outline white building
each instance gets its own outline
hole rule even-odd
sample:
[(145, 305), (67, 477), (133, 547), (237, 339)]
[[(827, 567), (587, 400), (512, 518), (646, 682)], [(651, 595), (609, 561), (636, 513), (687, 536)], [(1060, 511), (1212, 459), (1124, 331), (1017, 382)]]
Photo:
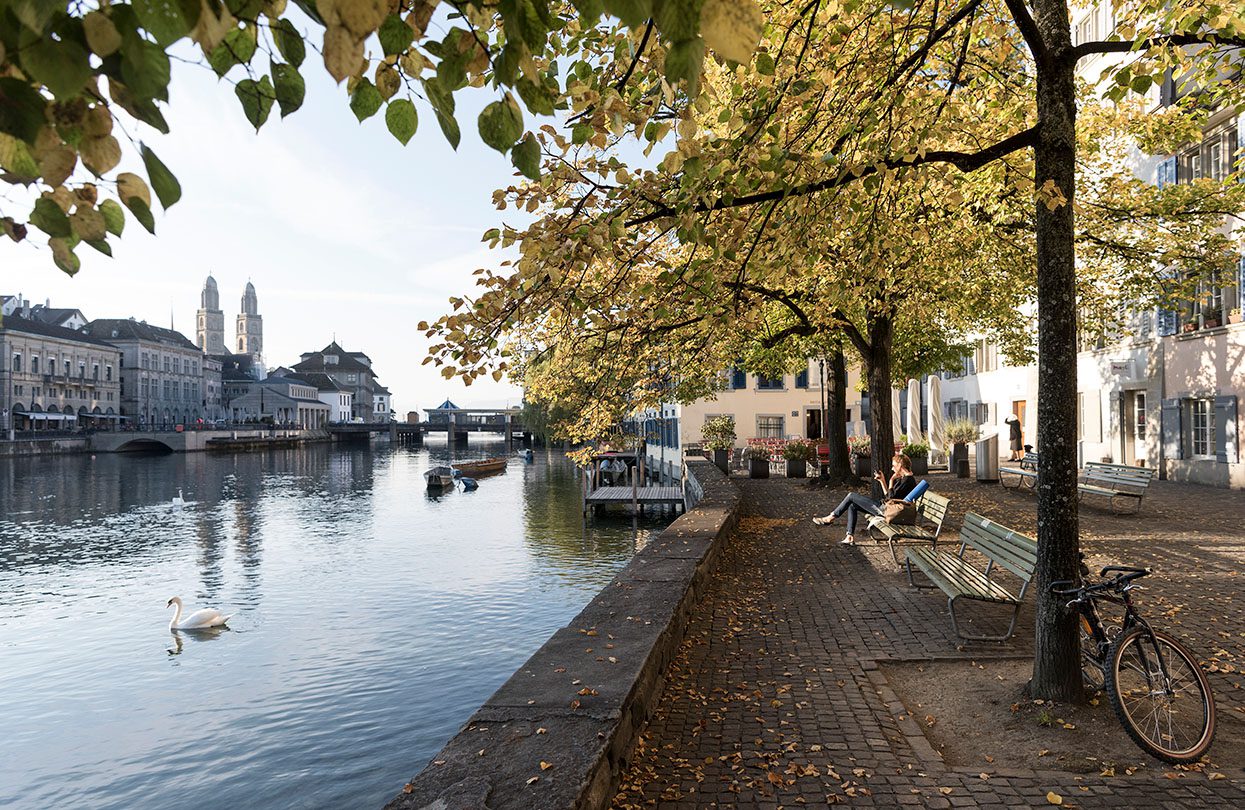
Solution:
[(387, 422), (393, 419), (391, 396), (391, 392), (384, 386), (377, 385), (373, 393), (373, 402), (374, 414), (373, 421), (380, 422)]

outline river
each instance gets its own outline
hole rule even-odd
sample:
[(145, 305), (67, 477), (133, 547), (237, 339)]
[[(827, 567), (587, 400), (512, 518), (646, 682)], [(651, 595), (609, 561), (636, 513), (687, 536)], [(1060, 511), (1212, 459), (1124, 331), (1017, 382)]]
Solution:
[[(3, 808), (45, 808), (68, 801), (96, 808), (378, 808), (436, 753), (476, 708), (555, 630), (568, 622), (661, 525), (659, 517), (634, 525), (628, 516), (583, 521), (574, 469), (558, 452), (537, 451), (532, 465), (513, 457), (506, 474), (481, 480), (478, 491), (453, 490), (434, 498), (424, 490), (422, 471), (447, 458), (445, 446), (343, 450), (323, 445), (265, 454), (107, 455), (0, 460), (0, 803)], [(234, 614), (226, 631), (170, 634), (168, 598), (182, 596), (188, 611), (209, 605)], [(503, 446), (472, 445), (467, 455), (503, 454)], [(170, 504), (181, 488), (185, 507)]]

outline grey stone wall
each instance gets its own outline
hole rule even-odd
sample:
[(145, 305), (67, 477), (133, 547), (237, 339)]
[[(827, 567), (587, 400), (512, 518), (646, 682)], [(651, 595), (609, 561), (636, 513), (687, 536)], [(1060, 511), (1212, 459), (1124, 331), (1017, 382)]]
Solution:
[(660, 697), (663, 673), (682, 640), (689, 614), (703, 592), (723, 541), (738, 520), (739, 492), (708, 460), (688, 459), (688, 470), (703, 498), (648, 545), (568, 625), (555, 633), (468, 721), (433, 760), (387, 806), (386, 810), (495, 810), (541, 808), (574, 809), (607, 807), (615, 794), (619, 774), (637, 733)]

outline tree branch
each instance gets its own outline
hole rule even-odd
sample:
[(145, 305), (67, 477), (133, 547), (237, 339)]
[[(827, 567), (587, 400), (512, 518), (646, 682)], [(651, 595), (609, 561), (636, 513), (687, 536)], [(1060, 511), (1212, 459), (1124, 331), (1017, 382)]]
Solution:
[(1006, 4), (1017, 27), (1031, 51), (1036, 61), (1042, 62), (1048, 54), (1048, 49), (1042, 37), (1034, 20), (1025, 4), (1025, 0), (1006, 0)]
[[(736, 208), (795, 197), (806, 196), (823, 191), (848, 185), (863, 178), (877, 173), (880, 167), (892, 169), (913, 167), (936, 163), (949, 163), (966, 173), (974, 171), (1013, 152), (1033, 146), (1038, 138), (1036, 125), (981, 150), (971, 153), (947, 150), (934, 150), (912, 158), (888, 158), (863, 168), (859, 172), (844, 171), (830, 179), (771, 191), (731, 198), (720, 198), (710, 203), (702, 203), (691, 209), (698, 212)], [(626, 226), (645, 224), (678, 213), (673, 208), (663, 205), (648, 214), (626, 221)]]
[(1158, 47), (1201, 44), (1224, 47), (1245, 48), (1245, 37), (1220, 37), (1213, 34), (1172, 34), (1139, 41), (1124, 40), (1120, 41), (1103, 41), (1085, 42), (1073, 47), (1071, 54), (1072, 60), (1077, 60), (1095, 54), (1138, 52)]

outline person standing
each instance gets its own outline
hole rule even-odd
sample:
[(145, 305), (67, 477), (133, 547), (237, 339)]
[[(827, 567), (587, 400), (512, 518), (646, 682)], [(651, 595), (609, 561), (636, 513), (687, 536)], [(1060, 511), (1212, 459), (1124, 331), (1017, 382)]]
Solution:
[(1024, 455), (1022, 427), (1017, 417), (1013, 414), (1007, 416), (1005, 420), (1009, 426), (1009, 440), (1010, 452), (1009, 461), (1019, 461), (1023, 460)]
[[(854, 537), (856, 525), (860, 512), (876, 516), (882, 516), (881, 504), (861, 494), (853, 492), (848, 494), (830, 514), (822, 517), (814, 517), (813, 522), (818, 525), (829, 525), (843, 513), (847, 514), (847, 533), (841, 543), (845, 545), (855, 545)], [(883, 503), (888, 499), (903, 499), (918, 485), (912, 473), (910, 457), (901, 453), (896, 453), (892, 460), (892, 473), (889, 478), (881, 471), (876, 472), (874, 478), (879, 481), (883, 489)]]

